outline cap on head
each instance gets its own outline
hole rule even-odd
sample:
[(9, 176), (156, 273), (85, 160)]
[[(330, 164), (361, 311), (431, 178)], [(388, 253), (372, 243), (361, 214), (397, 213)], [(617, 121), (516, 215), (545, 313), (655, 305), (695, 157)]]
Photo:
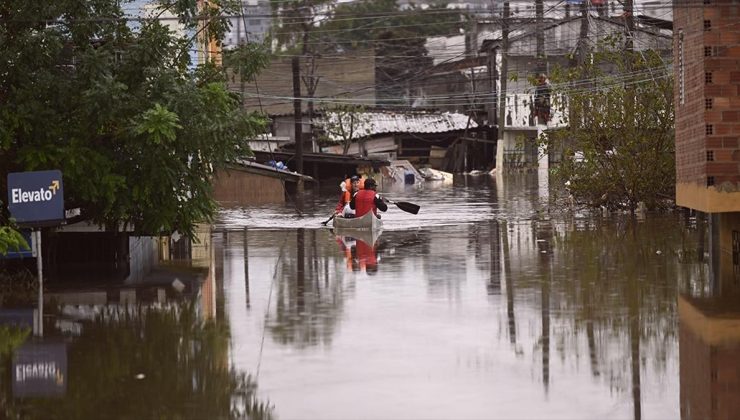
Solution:
[(355, 175), (354, 175), (350, 177), (351, 182), (355, 182), (360, 180), (359, 176)]
[(364, 183), (364, 188), (367, 189), (375, 188), (376, 187), (376, 183), (374, 179), (370, 178), (367, 178)]

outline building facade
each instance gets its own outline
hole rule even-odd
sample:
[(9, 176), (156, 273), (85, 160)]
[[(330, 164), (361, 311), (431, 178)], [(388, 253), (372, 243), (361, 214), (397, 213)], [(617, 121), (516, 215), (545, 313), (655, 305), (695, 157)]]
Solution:
[(740, 212), (740, 91), (740, 28), (737, 24), (740, 17), (740, 6), (732, 0), (710, 0), (700, 6), (687, 7), (685, 2), (676, 2), (674, 6), (674, 41), (676, 166), (677, 175), (676, 196), (678, 205), (710, 213)]

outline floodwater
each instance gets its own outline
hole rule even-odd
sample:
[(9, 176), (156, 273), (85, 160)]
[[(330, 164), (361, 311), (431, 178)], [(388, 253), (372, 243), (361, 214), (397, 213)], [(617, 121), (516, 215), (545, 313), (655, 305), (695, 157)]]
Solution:
[[(725, 295), (737, 296), (736, 275), (709, 263), (727, 261), (711, 257), (706, 222), (680, 213), (632, 217), (592, 215), (568, 210), (536, 173), (501, 179), (482, 177), (456, 178), (455, 183), (387, 188), (386, 197), (422, 205), (419, 215), (406, 214), (393, 206), (383, 216), (384, 230), (378, 235), (334, 231), (320, 225), (331, 213), (338, 190), (277, 207), (225, 210), (199, 250), (205, 258), (200, 282), (187, 280), (192, 271), (182, 271), (183, 292), (167, 283), (136, 289), (139, 305), (99, 304), (69, 301), (52, 309), (44, 340), (29, 338), (14, 350), (13, 365), (4, 362), (0, 386), (6, 416), (45, 418), (148, 417), (181, 418), (270, 417), (289, 419), (404, 418), (422, 419), (475, 418), (612, 418), (731, 418), (740, 397), (740, 300)], [(45, 382), (30, 368), (16, 370), (26, 356), (44, 353), (60, 373)], [(36, 382), (18, 383), (15, 373), (27, 372)]]

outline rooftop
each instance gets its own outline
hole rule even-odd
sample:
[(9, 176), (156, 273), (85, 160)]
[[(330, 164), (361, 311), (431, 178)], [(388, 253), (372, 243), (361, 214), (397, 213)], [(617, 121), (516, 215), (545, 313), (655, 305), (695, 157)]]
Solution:
[(370, 112), (348, 113), (329, 112), (324, 115), (315, 119), (316, 125), (322, 127), (330, 140), (337, 142), (344, 141), (346, 136), (342, 136), (342, 132), (348, 133), (352, 131), (352, 138), (368, 137), (379, 134), (400, 133), (438, 133), (477, 128), (477, 124), (466, 115), (458, 113), (404, 112)]

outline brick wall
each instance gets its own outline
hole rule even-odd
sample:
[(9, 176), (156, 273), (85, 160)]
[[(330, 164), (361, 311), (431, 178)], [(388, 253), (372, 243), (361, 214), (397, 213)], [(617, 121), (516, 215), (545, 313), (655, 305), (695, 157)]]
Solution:
[[(708, 202), (687, 197), (680, 186), (690, 186), (693, 195), (724, 193), (740, 196), (740, 107), (740, 38), (740, 5), (730, 0), (710, 0), (709, 4), (701, 6), (693, 2), (676, 1), (674, 8), (674, 61), (676, 118), (675, 125), (676, 144), (677, 196), (678, 204), (696, 208), (698, 202)], [(733, 203), (739, 199), (733, 199), (732, 207), (725, 205), (720, 209), (708, 203), (702, 211), (740, 211), (740, 207)]]
[(676, 150), (677, 182), (703, 183), (706, 170), (704, 124), (704, 102), (703, 9), (696, 7), (683, 8), (677, 5), (674, 11), (674, 74), (675, 86), (674, 90)]

